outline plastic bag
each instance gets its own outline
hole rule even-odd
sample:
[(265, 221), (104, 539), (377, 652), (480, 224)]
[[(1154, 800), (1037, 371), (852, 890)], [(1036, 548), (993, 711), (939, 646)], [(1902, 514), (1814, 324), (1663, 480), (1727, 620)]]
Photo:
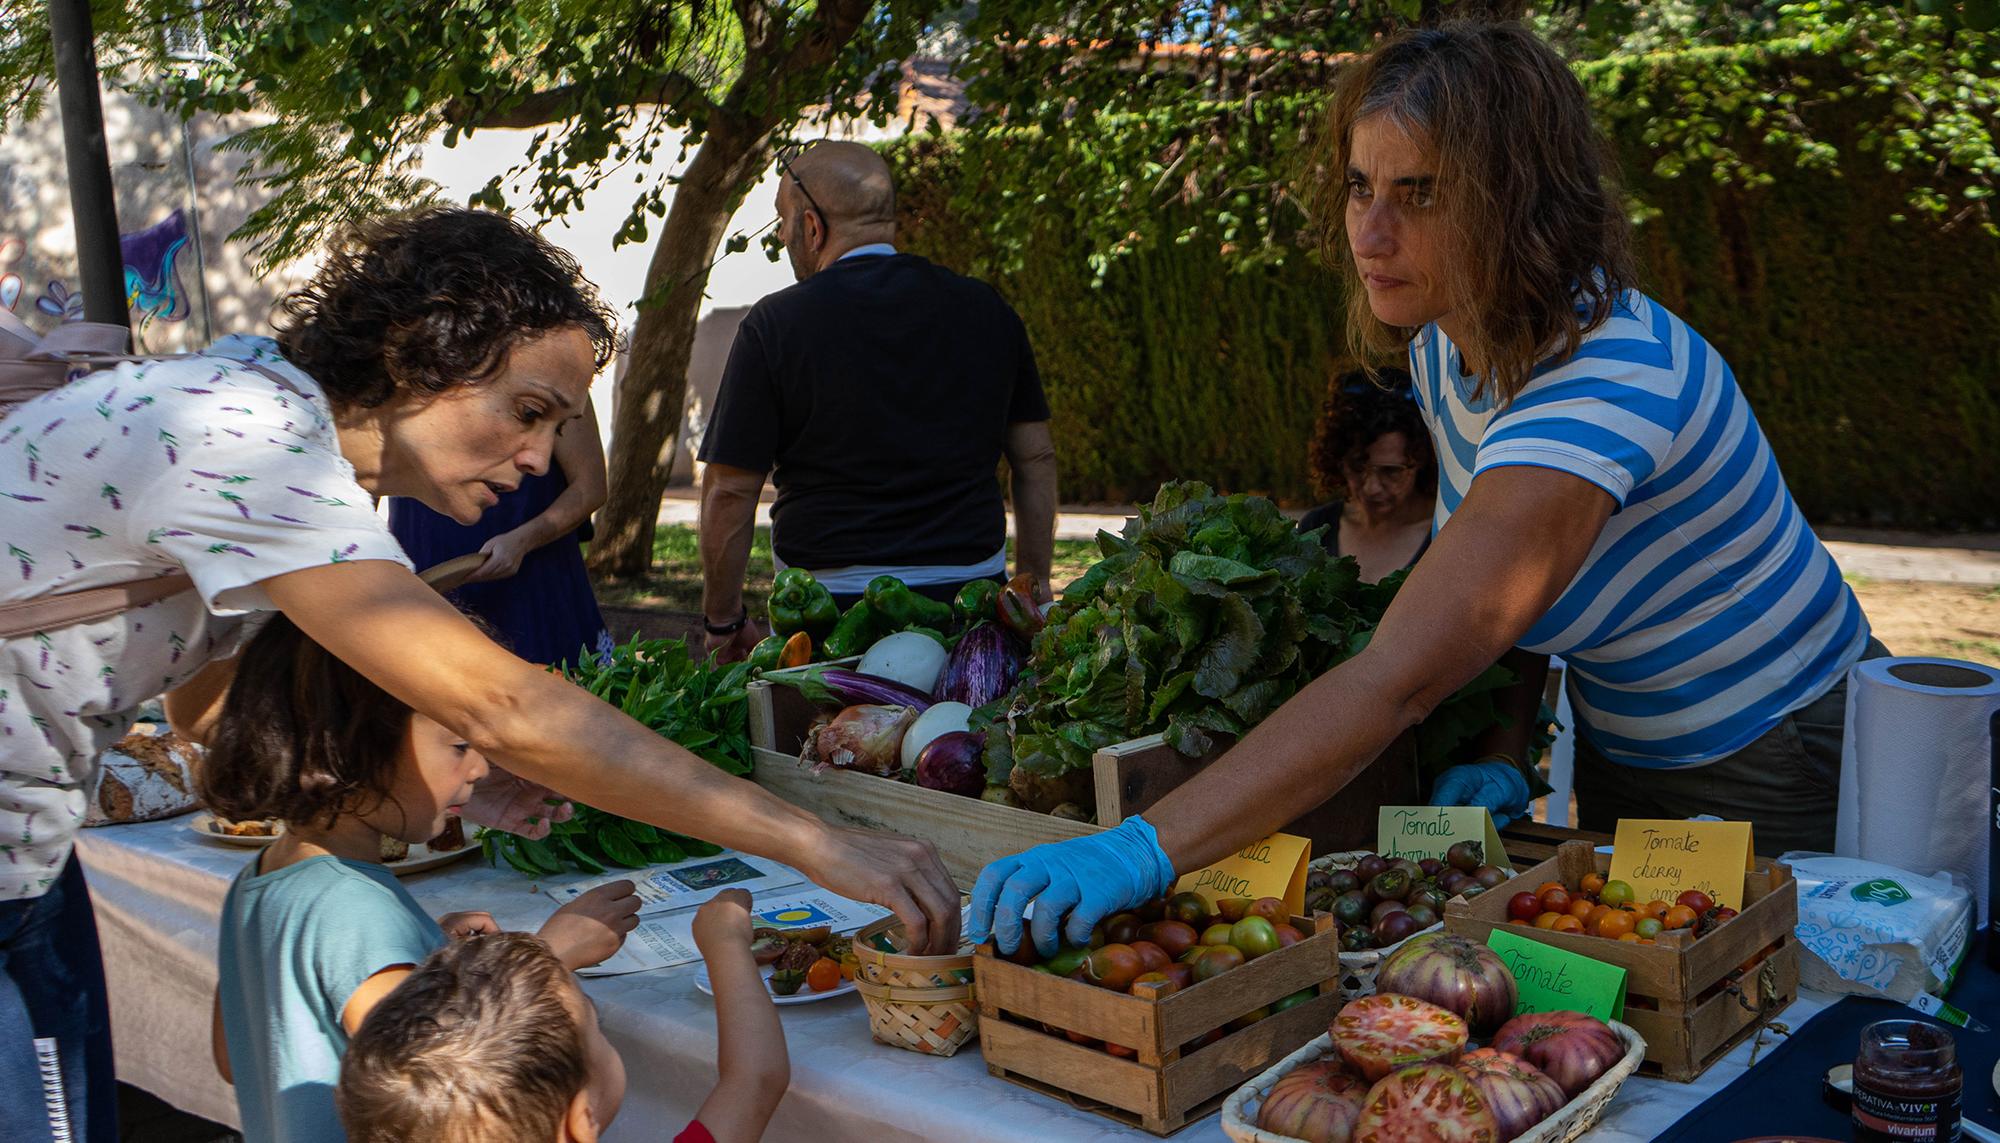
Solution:
[(1942, 873), (1927, 877), (1876, 862), (1821, 853), (1793, 852), (1781, 856), (1798, 882), (1799, 918), (1796, 932), (1806, 954), (1801, 960), (1801, 985), (1818, 991), (1885, 996), (1908, 1004), (1920, 993), (1942, 994), (1950, 989), (1971, 939), (1973, 908), (1970, 892)]

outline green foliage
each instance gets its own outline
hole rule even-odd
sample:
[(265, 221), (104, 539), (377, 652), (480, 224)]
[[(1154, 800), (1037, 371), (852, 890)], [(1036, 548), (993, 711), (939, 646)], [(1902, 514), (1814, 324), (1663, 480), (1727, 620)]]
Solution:
[[(669, 157), (684, 163), (710, 133), (727, 126), (757, 155), (810, 118), (868, 118), (880, 123), (895, 108), (896, 61), (914, 50), (940, 0), (640, 3), (630, 0), (497, 4), (484, 0), (317, 0), (197, 8), (187, 0), (131, 0), (95, 11), (101, 71), (114, 82), (184, 113), (257, 112), (270, 120), (229, 142), (257, 159), (246, 178), (273, 196), (239, 230), (267, 269), (311, 251), (334, 225), (432, 197), (437, 191), (414, 174), (420, 144), (441, 132), (446, 147), (483, 126), (540, 127), (517, 167), (495, 175), (474, 201), (497, 208), (523, 202), (543, 218), (560, 217), (629, 165)], [(38, 111), (53, 69), (44, 4), (11, 5), (0, 18), (0, 122)], [(641, 183), (614, 244), (643, 241), (666, 210), (679, 173)], [(162, 30), (186, 38), (198, 27), (209, 51), (196, 61), (174, 55)], [(760, 159), (730, 173), (742, 194), (764, 167)]]
[[(1146, 242), (1119, 257), (1085, 256), (1103, 235), (1091, 228), (1117, 209), (1099, 198), (1120, 193), (1081, 153), (1087, 146), (1074, 133), (1051, 137), (1029, 128), (1018, 133), (910, 138), (889, 147), (906, 213), (901, 244), (957, 269), (992, 279), (1021, 314), (1032, 335), (1057, 434), (1064, 495), (1068, 500), (1126, 502), (1149, 498), (1161, 480), (1196, 474), (1227, 488), (1268, 491), (1290, 500), (1305, 494), (1304, 458), (1325, 378), (1339, 352), (1338, 299), (1329, 277), (1305, 259), (1235, 261), (1212, 241)], [(1018, 230), (994, 224), (995, 204), (1030, 194), (1040, 203)], [(1169, 207), (1144, 223), (1161, 234), (1199, 223), (1192, 207)]]
[[(1096, 749), (1156, 732), (1185, 756), (1206, 755), (1221, 738), (1239, 738), (1326, 670), (1362, 650), (1402, 579), (1362, 585), (1354, 559), (1329, 556), (1316, 532), (1301, 535), (1267, 498), (1216, 495), (1206, 483), (1170, 483), (1116, 535), (1098, 533), (1102, 560), (1068, 589), (1034, 642), (1023, 685), (1008, 698), (1012, 765), (1032, 775), (1055, 776), (1087, 769)], [(1428, 775), (1447, 764), (1459, 743), (1494, 723), (1491, 691), (1511, 680), (1508, 672), (1495, 666), (1439, 707), (1420, 742), (1419, 768)]]
[[(564, 676), (642, 724), (733, 775), (747, 775), (752, 768), (747, 720), (747, 686), (752, 670), (746, 662), (726, 666), (695, 660), (682, 640), (633, 640), (616, 648), (607, 660), (580, 655), (581, 665), (567, 669)], [(713, 845), (579, 804), (572, 819), (554, 824), (548, 840), (533, 840), (496, 830), (482, 831), (481, 844), (490, 863), (503, 860), (528, 876), (561, 873), (570, 865), (589, 873), (602, 873), (607, 866), (637, 867), (719, 852)]]
[[(1040, 186), (987, 203), (1005, 266), (1018, 261), (1025, 236), (1049, 208), (1072, 211), (1100, 279), (1108, 262), (1149, 245), (1198, 241), (1217, 247), (1229, 261), (1283, 259), (1304, 217), (1289, 189), (1300, 176), (1297, 144), (1315, 128), (1318, 111), (1343, 54), (1364, 50), (1400, 23), (1461, 15), (1532, 15), (1539, 29), (1566, 52), (1605, 122), (1649, 148), (1649, 165), (1664, 178), (1695, 171), (1722, 182), (1762, 185), (1792, 169), (1907, 174), (1904, 205), (1890, 212), (2000, 236), (1990, 208), (2000, 175), (1995, 139), (2000, 103), (2000, 0), (1882, 4), (1748, 0), (1498, 3), (1487, 0), (1305, 0), (1237, 7), (1198, 2), (1021, 0), (982, 8), (968, 29), (968, 97), (988, 112), (968, 124), (974, 134), (1017, 138), (1031, 128), (1064, 153), (1071, 166), (1046, 168), (1046, 181), (1084, 184), (1080, 198)], [(1823, 131), (1821, 112), (1845, 104), (1840, 136)]]
[[(1728, 358), (1810, 519), (1923, 528), (2000, 526), (1991, 489), (2000, 486), (2000, 244), (1982, 237), (1974, 214), (1950, 228), (1910, 207), (1924, 182), (1854, 157), (1880, 122), (1886, 95), (1795, 102), (1803, 130), (1771, 141), (1742, 126), (1711, 137), (1730, 150), (1723, 165), (1673, 149), (1693, 139), (1659, 115), (1607, 114), (1633, 197), (1647, 207), (1638, 235), (1646, 289), (1690, 322)], [(1311, 502), (1305, 452), (1327, 380), (1348, 365), (1339, 329), (1343, 301), (1338, 280), (1299, 252), (1277, 223), (1254, 222), (1245, 246), (1218, 242), (1207, 197), (1134, 207), (1126, 171), (1135, 137), (1157, 137), (1123, 119), (1044, 130), (1026, 127), (905, 140), (889, 147), (909, 211), (903, 244), (944, 264), (991, 278), (1027, 321), (1051, 404), (1068, 500), (1143, 500), (1163, 481), (1198, 474), (1222, 487), (1266, 492), (1290, 504)], [(1695, 78), (1701, 60), (1668, 53), (1643, 66), (1611, 63), (1586, 83), (1618, 86), (1625, 107), (1670, 106)], [(1742, 81), (1748, 91), (1833, 90), (1842, 86), (1840, 59), (1771, 59), (1758, 66), (1788, 78)], [(1799, 160), (1799, 138), (1844, 157), (1838, 169)], [(1293, 170), (1299, 137), (1262, 159), (1265, 171)]]

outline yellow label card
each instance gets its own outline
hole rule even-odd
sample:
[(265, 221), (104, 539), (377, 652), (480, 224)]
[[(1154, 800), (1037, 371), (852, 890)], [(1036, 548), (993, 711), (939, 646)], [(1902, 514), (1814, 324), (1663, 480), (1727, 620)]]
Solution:
[(1382, 806), (1378, 818), (1378, 853), (1387, 858), (1403, 857), (1415, 861), (1431, 858), (1442, 860), (1451, 846), (1461, 841), (1482, 842), (1485, 862), (1506, 869), (1510, 866), (1489, 810), (1480, 806)]
[(1745, 897), (1745, 873), (1754, 868), (1754, 847), (1750, 822), (1620, 819), (1616, 825), (1609, 878), (1630, 883), (1638, 900), (1673, 900), (1684, 890), (1700, 889), (1719, 904), (1742, 909)]
[(1293, 916), (1304, 915), (1304, 890), (1310, 856), (1310, 839), (1280, 832), (1251, 845), (1240, 852), (1202, 869), (1185, 874), (1176, 885), (1176, 892), (1196, 892), (1205, 897), (1212, 905), (1221, 898), (1243, 897), (1255, 899), (1268, 896), (1282, 899)]

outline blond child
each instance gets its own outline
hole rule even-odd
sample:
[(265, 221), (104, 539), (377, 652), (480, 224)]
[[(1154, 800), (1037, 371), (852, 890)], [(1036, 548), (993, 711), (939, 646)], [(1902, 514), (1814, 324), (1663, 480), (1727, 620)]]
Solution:
[[(392, 1143), (420, 1139), (443, 1143), (595, 1143), (618, 1113), (627, 1083), (622, 1060), (601, 1029), (595, 1005), (545, 943), (523, 934), (478, 935), (436, 950), (377, 1005), (352, 1039), (337, 1089), (340, 1114), (354, 1143)], [(728, 890), (700, 908), (693, 935), (708, 967), (716, 999), (719, 1081), (675, 1143), (753, 1143), (760, 1138), (790, 1080), (783, 1030), (750, 949), (749, 896), (741, 890)]]

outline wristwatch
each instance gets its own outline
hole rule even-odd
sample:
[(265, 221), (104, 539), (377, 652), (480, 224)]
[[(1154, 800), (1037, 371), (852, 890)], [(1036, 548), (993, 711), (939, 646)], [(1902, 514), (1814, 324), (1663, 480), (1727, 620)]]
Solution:
[(743, 629), (748, 623), (747, 604), (738, 619), (728, 623), (719, 625), (710, 623), (704, 615), (704, 629), (709, 636), (721, 636), (732, 635)]

